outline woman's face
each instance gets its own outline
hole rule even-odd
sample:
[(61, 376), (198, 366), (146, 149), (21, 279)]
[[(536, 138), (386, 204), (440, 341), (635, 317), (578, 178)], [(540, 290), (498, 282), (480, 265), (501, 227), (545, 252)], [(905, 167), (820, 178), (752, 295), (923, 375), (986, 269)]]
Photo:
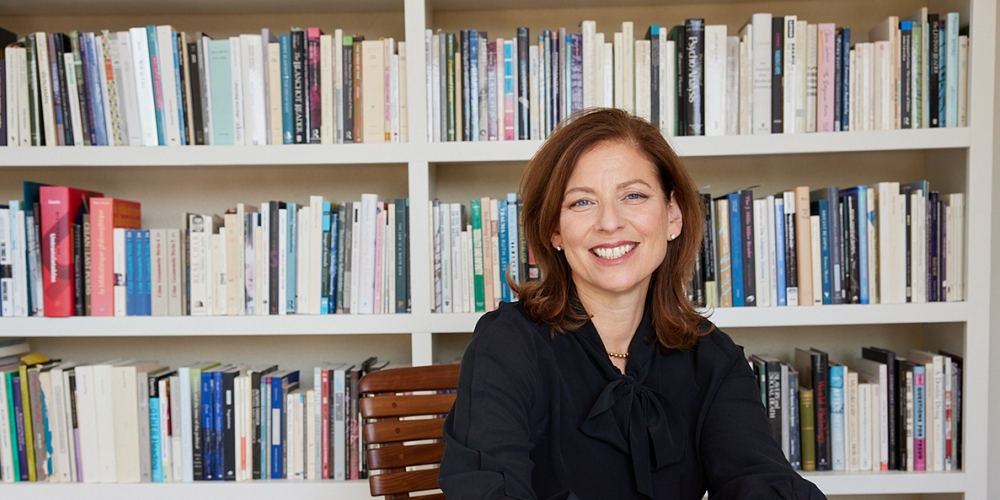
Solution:
[(671, 234), (679, 236), (682, 225), (680, 208), (663, 191), (654, 165), (631, 145), (609, 142), (599, 144), (579, 158), (569, 179), (564, 194), (558, 231), (551, 237), (552, 246), (561, 247), (571, 268), (573, 280), (581, 297), (621, 296), (637, 292), (643, 299), (652, 274), (664, 259)]

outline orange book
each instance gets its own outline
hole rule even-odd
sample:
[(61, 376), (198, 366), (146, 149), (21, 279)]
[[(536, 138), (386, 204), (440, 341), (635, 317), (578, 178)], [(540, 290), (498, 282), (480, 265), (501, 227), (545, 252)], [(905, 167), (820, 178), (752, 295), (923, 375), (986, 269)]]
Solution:
[(74, 227), (82, 228), (82, 215), (87, 209), (90, 198), (102, 196), (102, 194), (63, 186), (43, 186), (39, 190), (41, 253), (45, 317), (61, 317), (77, 315), (78, 304), (82, 308), (82, 301), (78, 303), (76, 290), (83, 281), (82, 254), (78, 257), (75, 248), (82, 250), (82, 234), (74, 234)]
[(91, 269), (91, 316), (114, 316), (114, 287), (115, 283), (113, 228), (139, 229), (141, 220), (141, 203), (119, 199), (102, 197), (90, 199), (91, 236), (90, 241)]

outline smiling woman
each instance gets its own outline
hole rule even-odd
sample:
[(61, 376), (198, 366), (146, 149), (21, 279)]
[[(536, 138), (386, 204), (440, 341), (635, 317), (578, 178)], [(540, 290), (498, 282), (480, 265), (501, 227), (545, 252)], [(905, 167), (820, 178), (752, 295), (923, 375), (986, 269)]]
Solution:
[(756, 381), (740, 347), (696, 312), (683, 294), (701, 241), (701, 202), (689, 174), (659, 132), (651, 124), (618, 110), (596, 109), (583, 112), (557, 130), (530, 162), (521, 181), (525, 237), (541, 271), (540, 280), (511, 285), (521, 301), (501, 306), (481, 319), (463, 359), (456, 401), (442, 431), (447, 445), (437, 482), (449, 499), (598, 499), (617, 498), (698, 499), (707, 491), (713, 499), (823, 499), (823, 494), (793, 471), (771, 433)]

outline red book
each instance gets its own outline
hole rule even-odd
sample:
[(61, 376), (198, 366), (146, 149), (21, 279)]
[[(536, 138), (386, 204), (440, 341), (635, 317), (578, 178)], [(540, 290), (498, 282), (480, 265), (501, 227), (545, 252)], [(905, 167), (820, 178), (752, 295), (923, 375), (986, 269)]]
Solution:
[(75, 315), (74, 264), (74, 241), (73, 226), (79, 223), (78, 217), (89, 203), (90, 198), (104, 196), (100, 193), (61, 186), (42, 186), (40, 190), (39, 199), (41, 218), (40, 224), (42, 271), (45, 313), (46, 317), (65, 317)]
[(330, 387), (330, 370), (322, 368), (321, 373), (320, 395), (321, 413), (321, 438), (322, 472), (321, 479), (330, 479), (330, 441), (329, 443), (330, 433), (326, 430), (330, 429), (330, 395), (329, 391)]
[(114, 253), (113, 228), (140, 229), (141, 205), (137, 202), (111, 198), (95, 197), (90, 200), (91, 239), (91, 316), (114, 316)]

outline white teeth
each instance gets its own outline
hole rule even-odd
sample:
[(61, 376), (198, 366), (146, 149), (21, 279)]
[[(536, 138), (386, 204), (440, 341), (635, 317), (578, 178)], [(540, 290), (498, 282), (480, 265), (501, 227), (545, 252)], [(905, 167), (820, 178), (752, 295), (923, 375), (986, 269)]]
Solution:
[(596, 248), (593, 250), (595, 254), (604, 259), (616, 259), (621, 257), (631, 251), (636, 246), (633, 244), (628, 244), (613, 248)]

